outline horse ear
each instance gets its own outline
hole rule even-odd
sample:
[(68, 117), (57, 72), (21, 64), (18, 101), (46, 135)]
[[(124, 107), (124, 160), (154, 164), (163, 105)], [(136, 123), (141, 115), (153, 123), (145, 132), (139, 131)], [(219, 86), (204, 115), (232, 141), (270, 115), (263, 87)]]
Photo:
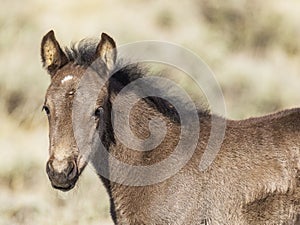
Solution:
[(100, 58), (106, 65), (109, 71), (111, 71), (113, 68), (115, 64), (117, 55), (116, 45), (114, 41), (110, 36), (105, 33), (102, 33), (100, 42), (97, 47), (96, 54), (97, 54), (97, 58), (100, 57)]
[(58, 69), (60, 68), (68, 62), (68, 58), (62, 50), (58, 42), (55, 37), (54, 30), (50, 30), (43, 38), (41, 44), (41, 56), (43, 65), (51, 76), (51, 77), (54, 76)]

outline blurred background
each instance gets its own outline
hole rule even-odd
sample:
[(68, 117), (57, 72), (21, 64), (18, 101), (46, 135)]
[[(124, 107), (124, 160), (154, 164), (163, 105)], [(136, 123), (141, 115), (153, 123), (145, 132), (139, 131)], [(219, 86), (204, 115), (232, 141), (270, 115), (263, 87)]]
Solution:
[(62, 194), (52, 189), (45, 172), (45, 165), (48, 155), (48, 131), (46, 116), (41, 112), (45, 91), (50, 81), (48, 76), (41, 66), (39, 47), (42, 36), (51, 29), (55, 30), (58, 39), (63, 46), (87, 37), (97, 37), (104, 31), (111, 35), (119, 45), (135, 41), (152, 39), (173, 42), (192, 50), (208, 64), (215, 74), (222, 88), (227, 106), (227, 117), (237, 119), (261, 115), (285, 108), (291, 108), (300, 105), (300, 2), (296, 0), (264, 0), (230, 0), (226, 1), (210, 0), (171, 1), (121, 0), (100, 1), (102, 0), (70, 1), (54, 0), (50, 1), (36, 0), (1, 0), (0, 21), (0, 114), (1, 121), (0, 134), (0, 225), (27, 224), (61, 225), (76, 224), (111, 224), (109, 213), (108, 198), (101, 183), (91, 168), (86, 169), (75, 189), (68, 193)]

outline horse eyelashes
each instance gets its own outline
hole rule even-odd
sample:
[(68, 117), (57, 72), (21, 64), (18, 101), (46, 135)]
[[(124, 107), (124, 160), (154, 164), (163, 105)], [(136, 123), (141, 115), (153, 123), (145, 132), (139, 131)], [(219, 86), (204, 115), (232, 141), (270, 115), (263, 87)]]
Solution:
[(96, 109), (94, 114), (95, 116), (95, 117), (99, 118), (103, 115), (104, 109), (101, 107), (100, 107)]
[(45, 110), (45, 112), (48, 116), (50, 114), (50, 110), (49, 107), (44, 105), (42, 109), (44, 112)]

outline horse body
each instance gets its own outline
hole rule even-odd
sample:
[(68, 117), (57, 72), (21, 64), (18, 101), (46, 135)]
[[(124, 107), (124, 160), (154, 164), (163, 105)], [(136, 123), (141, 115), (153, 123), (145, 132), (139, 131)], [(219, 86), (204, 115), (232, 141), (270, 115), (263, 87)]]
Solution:
[[(298, 137), (300, 130), (300, 109), (293, 109), (284, 111), (270, 116), (241, 121), (228, 121), (225, 138), (220, 151), (214, 162), (207, 171), (199, 171), (199, 165), (201, 157), (205, 148), (210, 130), (209, 120), (201, 119), (201, 140), (191, 160), (176, 175), (161, 183), (143, 187), (132, 187), (114, 183), (111, 184), (111, 197), (113, 201), (117, 221), (121, 224), (258, 224), (294, 224), (296, 214), (299, 210), (299, 189), (298, 185), (299, 177), (299, 151), (300, 141)], [(111, 151), (119, 152), (122, 147), (117, 144)], [(160, 152), (165, 147), (161, 146)], [(121, 151), (121, 156), (126, 150)], [(279, 127), (283, 129), (273, 129)]]
[[(152, 151), (135, 151), (125, 146), (116, 136), (112, 125), (114, 119), (111, 115), (112, 106), (120, 90), (133, 80), (139, 78), (137, 68), (133, 67), (118, 71), (99, 92), (95, 106), (85, 108), (86, 113), (84, 122), (91, 123), (87, 133), (97, 133), (103, 145), (111, 155), (105, 157), (100, 151), (88, 152), (90, 157), (85, 157), (79, 148), (72, 125), (72, 109), (81, 79), (92, 62), (99, 57), (101, 68), (92, 70), (91, 77), (107, 76), (116, 63), (115, 43), (110, 37), (104, 34), (99, 43), (85, 51), (83, 46), (80, 51), (72, 50), (63, 51), (56, 40), (53, 32), (49, 32), (42, 40), (42, 57), (44, 65), (51, 76), (51, 84), (48, 89), (44, 107), (49, 119), (50, 131), (50, 158), (47, 164), (47, 172), (53, 187), (65, 191), (73, 188), (79, 176), (88, 162), (92, 163), (104, 184), (110, 197), (112, 219), (117, 224), (127, 225), (136, 224), (259, 224), (296, 224), (296, 216), (300, 213), (299, 204), (300, 192), (299, 188), (300, 146), (300, 109), (287, 110), (267, 116), (245, 120), (235, 121), (217, 118), (227, 124), (223, 143), (213, 163), (205, 170), (199, 170), (200, 161), (208, 144), (212, 123), (212, 115), (205, 111), (198, 111), (200, 128), (199, 139), (193, 155), (183, 167), (174, 175), (160, 182), (143, 186), (130, 185), (112, 180), (102, 175), (101, 170), (104, 163), (111, 174), (119, 173), (122, 180), (132, 177), (138, 181), (145, 180), (156, 175), (147, 173), (134, 177), (134, 170), (116, 171), (118, 167), (112, 167), (112, 157), (130, 165), (142, 167), (155, 164), (167, 158), (171, 154), (180, 140), (181, 125), (179, 118), (168, 102), (153, 98), (145, 98), (136, 103), (131, 111), (129, 123), (133, 134), (142, 139), (149, 137), (149, 120), (154, 117), (161, 118), (165, 123), (167, 132), (162, 142)], [(91, 145), (92, 140), (88, 135), (84, 138)], [(177, 164), (175, 158), (170, 170)], [(123, 101), (124, 107), (130, 103)], [(164, 173), (158, 169), (155, 173)]]

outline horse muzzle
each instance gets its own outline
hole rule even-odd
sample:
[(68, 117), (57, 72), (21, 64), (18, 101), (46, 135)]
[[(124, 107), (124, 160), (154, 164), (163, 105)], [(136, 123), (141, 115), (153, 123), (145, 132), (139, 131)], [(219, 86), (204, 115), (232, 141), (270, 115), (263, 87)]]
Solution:
[(60, 161), (53, 159), (49, 159), (46, 165), (46, 171), (51, 182), (52, 187), (56, 189), (58, 189), (62, 191), (68, 191), (72, 189), (75, 185), (78, 179), (79, 175), (77, 165), (75, 160), (64, 160)]

